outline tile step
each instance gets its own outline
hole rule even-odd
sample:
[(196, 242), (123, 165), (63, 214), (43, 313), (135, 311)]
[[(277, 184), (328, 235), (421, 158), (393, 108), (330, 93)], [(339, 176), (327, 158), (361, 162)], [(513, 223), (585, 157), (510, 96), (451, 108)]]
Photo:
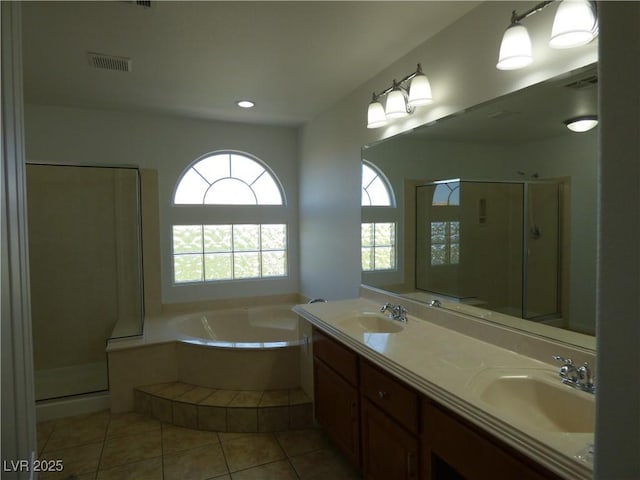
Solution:
[(311, 427), (314, 423), (312, 401), (301, 389), (254, 391), (212, 389), (179, 382), (165, 383), (139, 386), (134, 389), (134, 410), (169, 424), (195, 429), (225, 432), (267, 432), (291, 430)]

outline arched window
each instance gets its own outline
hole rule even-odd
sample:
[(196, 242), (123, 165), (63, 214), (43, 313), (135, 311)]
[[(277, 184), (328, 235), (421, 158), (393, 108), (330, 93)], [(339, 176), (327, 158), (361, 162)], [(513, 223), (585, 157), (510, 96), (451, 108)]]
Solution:
[(175, 205), (283, 205), (283, 197), (281, 189), (273, 174), (261, 162), (244, 154), (236, 152), (213, 153), (200, 159), (184, 172), (179, 181), (175, 191), (173, 200)]
[[(174, 191), (173, 202), (175, 206), (198, 206), (204, 208), (184, 217), (203, 220), (201, 224), (172, 224), (173, 284), (197, 283), (287, 276), (288, 229), (285, 223), (257, 223), (270, 216), (261, 210), (262, 206), (281, 206), (285, 204), (283, 190), (275, 174), (260, 160), (243, 153), (232, 151), (223, 151), (206, 155), (195, 162), (182, 173)], [(220, 207), (215, 210), (217, 222), (210, 219), (212, 212), (206, 207), (213, 206), (245, 206), (243, 210), (231, 209), (220, 215)], [(253, 212), (252, 221), (246, 222), (247, 211)]]
[(383, 271), (396, 269), (396, 222), (388, 220), (393, 219), (393, 214), (377, 211), (375, 215), (369, 215), (369, 207), (395, 207), (395, 200), (391, 186), (388, 180), (376, 166), (366, 161), (362, 160), (362, 189), (361, 204), (363, 208), (363, 221), (361, 225), (361, 262), (363, 271)]

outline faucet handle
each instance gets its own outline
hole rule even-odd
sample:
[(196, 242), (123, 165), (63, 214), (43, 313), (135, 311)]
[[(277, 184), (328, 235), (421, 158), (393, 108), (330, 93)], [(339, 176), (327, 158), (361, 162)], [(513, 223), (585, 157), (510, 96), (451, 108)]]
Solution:
[(393, 309), (393, 305), (389, 302), (387, 302), (380, 307), (380, 312), (383, 312), (390, 311)]
[(557, 361), (561, 362), (564, 365), (573, 365), (573, 360), (570, 358), (566, 358), (558, 355), (554, 355), (552, 358)]
[(580, 367), (578, 369), (579, 378), (584, 386), (589, 387), (593, 386), (593, 376), (590, 368), (588, 362), (584, 362), (584, 364)]
[(577, 383), (580, 376), (578, 370), (573, 363), (572, 359), (556, 355), (557, 356), (553, 356), (554, 359), (562, 363), (562, 365), (559, 370), (559, 375), (562, 380), (567, 381), (573, 384)]
[(408, 312), (407, 308), (402, 305), (395, 305), (397, 306), (393, 307), (393, 312), (396, 314), (404, 315), (405, 314)]

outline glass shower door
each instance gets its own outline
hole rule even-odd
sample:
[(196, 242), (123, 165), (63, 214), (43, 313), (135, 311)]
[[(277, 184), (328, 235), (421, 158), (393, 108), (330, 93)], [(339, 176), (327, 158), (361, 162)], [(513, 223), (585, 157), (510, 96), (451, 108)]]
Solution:
[(31, 164), (27, 166), (27, 187), (30, 271), (36, 400), (40, 400), (108, 390), (108, 376), (105, 348), (107, 341), (119, 327), (130, 333), (141, 333), (143, 313), (141, 271), (138, 170), (133, 168), (88, 167)]

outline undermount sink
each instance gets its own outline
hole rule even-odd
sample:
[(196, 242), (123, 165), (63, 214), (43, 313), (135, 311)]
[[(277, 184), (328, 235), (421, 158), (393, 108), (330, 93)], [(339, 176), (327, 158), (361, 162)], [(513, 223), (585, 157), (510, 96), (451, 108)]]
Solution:
[(393, 320), (381, 314), (372, 312), (370, 313), (366, 312), (347, 316), (341, 322), (347, 327), (355, 327), (359, 330), (372, 333), (398, 333), (404, 329), (404, 324), (399, 321)]
[(594, 395), (579, 391), (561, 383), (557, 376), (545, 370), (538, 371), (534, 369), (508, 373), (505, 371), (488, 369), (480, 373), (474, 382), (473, 390), (481, 401), (525, 427), (552, 432), (581, 433), (590, 433), (594, 431), (595, 404)]

